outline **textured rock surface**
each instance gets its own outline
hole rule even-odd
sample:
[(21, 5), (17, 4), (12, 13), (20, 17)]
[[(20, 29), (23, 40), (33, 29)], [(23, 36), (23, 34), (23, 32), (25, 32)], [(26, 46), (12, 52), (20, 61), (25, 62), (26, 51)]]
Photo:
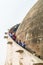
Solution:
[(43, 63), (35, 63), (37, 64), (32, 64), (35, 65), (43, 65)]
[(31, 9), (27, 14), (24, 19), (22, 23), (20, 25), (16, 33), (18, 39), (22, 39), (21, 40), (26, 42), (28, 50), (30, 48), (31, 48), (33, 52), (34, 50), (36, 52), (36, 56), (37, 54), (43, 58), (43, 0), (38, 0), (38, 1)]

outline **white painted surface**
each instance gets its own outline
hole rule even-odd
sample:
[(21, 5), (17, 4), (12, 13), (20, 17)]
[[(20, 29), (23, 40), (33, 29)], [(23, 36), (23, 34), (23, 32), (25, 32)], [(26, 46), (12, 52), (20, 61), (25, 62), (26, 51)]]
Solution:
[[(43, 63), (43, 61), (35, 56), (33, 55), (32, 54), (24, 49), (17, 44), (9, 36), (8, 41), (12, 41), (14, 43), (11, 46), (8, 44), (8, 51), (7, 51), (8, 53), (7, 53), (7, 57), (6, 60), (8, 63), (6, 63), (6, 65), (9, 64), (9, 62), (12, 63), (12, 65), (20, 65), (21, 62), (23, 65), (33, 65), (34, 63)], [(17, 50), (23, 50), (24, 52), (20, 54), (19, 52), (16, 52)], [(9, 59), (9, 58), (11, 58)], [(10, 59), (12, 59), (10, 60)], [(21, 59), (22, 58), (22, 59)], [(8, 59), (8, 60), (7, 60)]]

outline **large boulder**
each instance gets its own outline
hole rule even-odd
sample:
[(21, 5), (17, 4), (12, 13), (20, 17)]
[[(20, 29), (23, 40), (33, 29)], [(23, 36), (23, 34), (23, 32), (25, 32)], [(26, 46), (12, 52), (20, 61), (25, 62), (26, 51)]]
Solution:
[(20, 40), (21, 38), (21, 41), (25, 41), (27, 45), (28, 50), (30, 47), (31, 50), (36, 52), (36, 56), (37, 54), (42, 57), (43, 57), (43, 0), (38, 0), (38, 1), (30, 10), (27, 14), (18, 28), (17, 32), (16, 33), (18, 39)]

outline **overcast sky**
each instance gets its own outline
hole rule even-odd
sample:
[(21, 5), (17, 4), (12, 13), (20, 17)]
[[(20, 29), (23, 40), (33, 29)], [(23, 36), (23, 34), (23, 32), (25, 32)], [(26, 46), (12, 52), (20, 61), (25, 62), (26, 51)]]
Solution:
[(18, 23), (22, 22), (23, 19), (32, 6), (36, 3), (37, 0), (0, 0), (0, 65), (4, 65), (6, 56), (7, 44), (5, 43), (7, 43), (5, 39), (4, 41), (3, 35), (4, 37), (4, 32), (8, 30), (8, 28), (12, 27), (13, 26)]

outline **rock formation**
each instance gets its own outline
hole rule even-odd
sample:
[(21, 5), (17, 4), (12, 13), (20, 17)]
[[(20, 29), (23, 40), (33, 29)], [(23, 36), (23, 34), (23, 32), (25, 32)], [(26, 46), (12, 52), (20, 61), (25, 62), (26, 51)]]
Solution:
[(20, 24), (16, 33), (18, 39), (22, 39), (21, 40), (26, 42), (27, 45), (26, 45), (29, 50), (29, 48), (33, 51), (35, 51), (36, 55), (37, 55), (42, 58), (43, 58), (43, 0), (38, 0), (38, 1), (30, 10), (25, 17), (21, 24)]

